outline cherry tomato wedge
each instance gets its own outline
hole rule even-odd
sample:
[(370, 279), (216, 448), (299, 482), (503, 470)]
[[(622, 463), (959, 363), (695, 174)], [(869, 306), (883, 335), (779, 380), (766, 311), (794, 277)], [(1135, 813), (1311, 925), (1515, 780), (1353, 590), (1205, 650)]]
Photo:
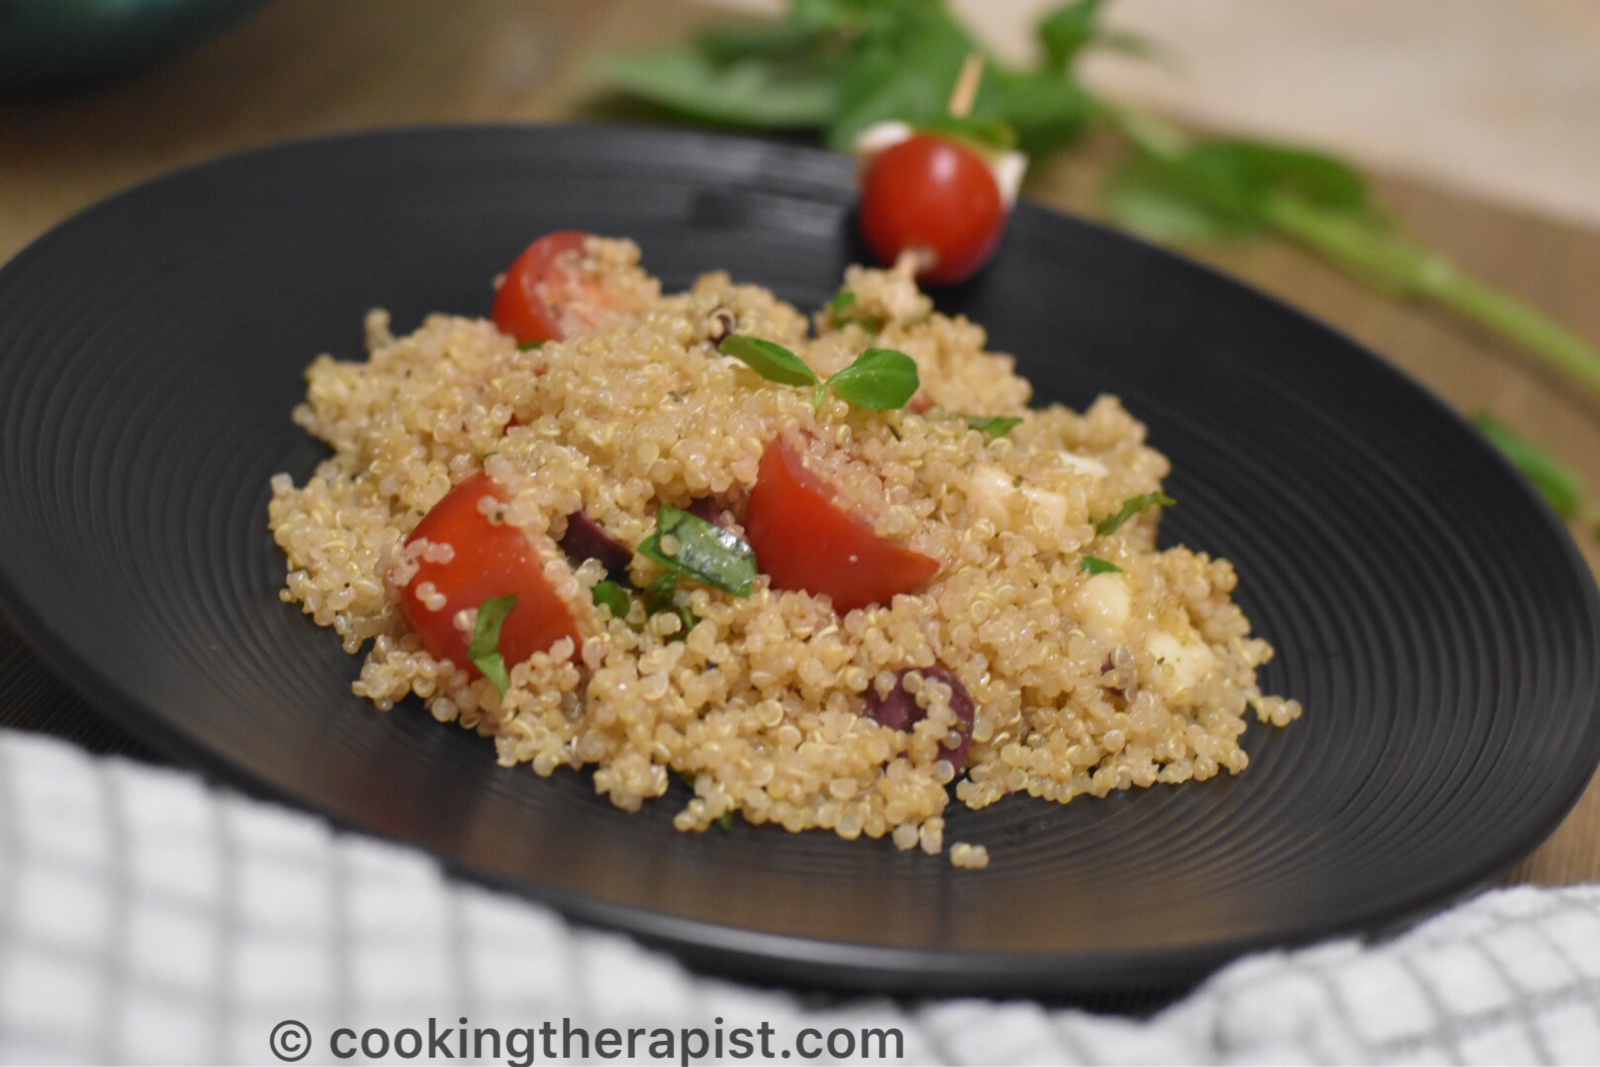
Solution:
[(881, 262), (891, 264), (906, 250), (916, 251), (921, 261), (916, 275), (926, 281), (941, 284), (962, 281), (980, 269), (993, 253), (1003, 233), (1007, 213), (1001, 191), (990, 165), (976, 150), (946, 138), (920, 133), (883, 150), (869, 161), (863, 175), (858, 221), (866, 242)]
[[(486, 495), (502, 499), (502, 489), (481, 470), (457, 485), (421, 520), (406, 543), (422, 540), (451, 546), (454, 556), (446, 563), (421, 559), (416, 573), (398, 593), (399, 612), (435, 658), (448, 659), (477, 678), (480, 673), (469, 655), (472, 634), (457, 629), (453, 621), (459, 610), (478, 607), (492, 597), (514, 594), (519, 600), (503, 622), (499, 648), (508, 668), (553, 645), (562, 636), (581, 642), (571, 613), (546, 580), (542, 558), (529, 538), (515, 526), (493, 523), (478, 505)], [(431, 610), (417, 593), (425, 583), (446, 600), (438, 610)]]
[(529, 245), (513, 262), (493, 303), (493, 319), (498, 328), (521, 344), (545, 341), (558, 341), (599, 324), (607, 315), (605, 292), (597, 282), (573, 269), (589, 233), (570, 230), (548, 233)]
[(893, 544), (876, 535), (870, 525), (850, 513), (836, 501), (834, 488), (806, 469), (795, 454), (779, 439), (766, 447), (749, 500), (745, 534), (756, 555), (759, 569), (770, 576), (774, 587), (828, 595), (838, 613), (888, 601), (897, 593), (908, 592), (937, 573), (939, 562), (920, 553)]

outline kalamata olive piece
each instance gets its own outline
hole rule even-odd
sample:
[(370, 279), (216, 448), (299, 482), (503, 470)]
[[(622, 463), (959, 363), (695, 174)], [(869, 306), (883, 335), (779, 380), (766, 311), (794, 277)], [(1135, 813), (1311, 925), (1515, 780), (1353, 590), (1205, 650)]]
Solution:
[(915, 696), (906, 690), (904, 683), (907, 674), (915, 669), (925, 681), (936, 681), (951, 687), (950, 707), (957, 717), (956, 729), (962, 738), (957, 746), (943, 750), (943, 757), (949, 761), (958, 775), (965, 768), (970, 748), (975, 717), (975, 703), (957, 675), (941, 665), (928, 667), (903, 669), (898, 672), (896, 684), (886, 698), (880, 698), (874, 690), (868, 695), (867, 712), (877, 723), (897, 730), (909, 731), (915, 723), (926, 717), (926, 709), (919, 705)]
[(596, 559), (603, 563), (612, 581), (627, 582), (628, 569), (633, 553), (631, 549), (614, 538), (584, 512), (580, 510), (568, 516), (567, 530), (559, 542), (559, 547), (576, 566), (589, 559)]

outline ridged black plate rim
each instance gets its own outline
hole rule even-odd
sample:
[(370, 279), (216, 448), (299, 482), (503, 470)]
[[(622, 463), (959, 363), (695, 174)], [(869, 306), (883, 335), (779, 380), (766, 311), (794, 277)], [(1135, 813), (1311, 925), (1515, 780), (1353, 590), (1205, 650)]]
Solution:
[[(926, 948), (908, 950), (738, 929), (612, 903), (476, 868), (447, 855), (439, 856), (450, 870), (540, 899), (579, 921), (624, 931), (672, 949), (685, 958), (738, 973), (839, 987), (956, 993), (1083, 992), (1185, 982), (1240, 954), (1266, 947), (1385, 928), (1471, 891), (1525, 855), (1558, 825), (1581, 794), (1600, 755), (1600, 703), (1591, 687), (1589, 704), (1567, 710), (1585, 719), (1580, 741), (1525, 821), (1531, 830), (1513, 839), (1494, 840), (1468, 862), (1400, 888), (1382, 899), (1276, 935), (1214, 940), (1192, 945), (1099, 952), (955, 952)], [(71, 635), (56, 630), (40, 607), (19, 590), (17, 553), (0, 551), (0, 608), (44, 659), (105, 712), (176, 758), (250, 792), (319, 811), (340, 827), (370, 830), (344, 813), (322, 809), (316, 799), (285, 789), (270, 774), (229, 760), (198, 741), (164, 710), (131, 697)], [(463, 137), (571, 139), (604, 142), (611, 151), (649, 153), (691, 142), (706, 151), (750, 142), (721, 135), (646, 128), (481, 126), (413, 128), (335, 135), (244, 152), (175, 172), (119, 194), (51, 230), (0, 270), (0, 306), (36, 255), (163, 184), (248, 166), (259, 157), (304, 150), (360, 150), (362, 145)], [(1094, 232), (1128, 246), (1130, 256), (1152, 258), (1238, 296), (1241, 306), (1268, 308), (1310, 333), (1337, 338), (1348, 358), (1387, 378), (1427, 417), (1462, 429), (1461, 417), (1403, 371), (1301, 312), (1201, 265), (1087, 222), (1023, 203), (1012, 227), (1056, 227), (1055, 233)], [(1581, 591), (1590, 636), (1600, 632), (1600, 601), (1585, 562), (1556, 516), (1525, 487), (1508, 505), (1547, 529), (1565, 549), (1560, 565)], [(847, 190), (851, 174), (848, 162), (816, 151), (786, 148)], [(1511, 469), (1498, 454), (1480, 444), (1475, 460), (1503, 473)], [(10, 354), (0, 351), (0, 379)]]

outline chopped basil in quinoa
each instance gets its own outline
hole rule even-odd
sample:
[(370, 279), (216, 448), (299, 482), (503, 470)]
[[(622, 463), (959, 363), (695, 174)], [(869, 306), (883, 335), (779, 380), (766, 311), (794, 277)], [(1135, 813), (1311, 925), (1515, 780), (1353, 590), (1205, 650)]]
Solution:
[(748, 597), (756, 571), (755, 555), (749, 544), (736, 534), (673, 505), (662, 505), (657, 514), (657, 528), (638, 548), (639, 553), (667, 568), (670, 573), (687, 577), (740, 597)]
[(482, 673), (503, 695), (510, 686), (509, 671), (499, 648), (504, 621), (515, 608), (519, 598), (515, 595), (504, 595), (486, 599), (479, 608), (468, 654)]
[(1153, 507), (1175, 505), (1176, 501), (1162, 492), (1157, 491), (1138, 495), (1125, 501), (1117, 512), (1098, 521), (1095, 525), (1097, 535), (1105, 536), (1114, 532), (1135, 516)]
[(968, 427), (983, 433), (990, 438), (1003, 437), (1023, 421), (1021, 417), (1009, 416), (992, 416), (964, 415), (963, 417)]

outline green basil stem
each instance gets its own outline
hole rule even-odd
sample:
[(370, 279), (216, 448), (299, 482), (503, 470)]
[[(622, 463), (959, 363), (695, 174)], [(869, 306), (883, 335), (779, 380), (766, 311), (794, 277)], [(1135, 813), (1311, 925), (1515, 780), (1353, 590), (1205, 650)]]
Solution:
[[(1600, 395), (1600, 350), (1523, 300), (1466, 274), (1445, 256), (1398, 235), (1356, 220), (1332, 215), (1288, 196), (1274, 195), (1266, 201), (1266, 219), (1273, 228), (1360, 281), (1402, 297), (1431, 300), (1516, 345)], [(1095, 111), (1137, 148), (1160, 158), (1176, 158), (1188, 148), (1187, 138), (1181, 131), (1146, 113), (1124, 110), (1099, 100)]]
[(1319, 213), (1283, 196), (1270, 199), (1266, 216), (1277, 229), (1355, 276), (1387, 283), (1402, 295), (1431, 299), (1468, 320), (1516, 344), (1600, 394), (1600, 351), (1526, 302), (1465, 273), (1440, 254), (1409, 244), (1403, 238)]

